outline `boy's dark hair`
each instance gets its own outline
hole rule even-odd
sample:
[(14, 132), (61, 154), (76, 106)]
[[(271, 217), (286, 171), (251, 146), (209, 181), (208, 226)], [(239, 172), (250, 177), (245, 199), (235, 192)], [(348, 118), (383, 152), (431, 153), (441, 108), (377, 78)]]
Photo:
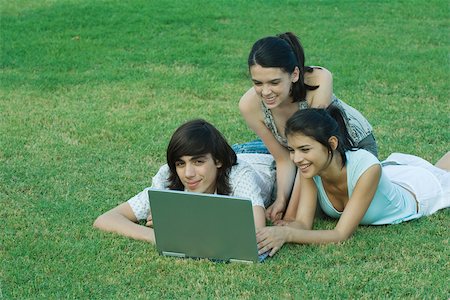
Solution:
[(194, 156), (210, 154), (214, 160), (219, 162), (223, 165), (218, 169), (216, 184), (217, 194), (230, 195), (232, 190), (229, 180), (230, 171), (232, 166), (237, 164), (237, 157), (235, 153), (221, 133), (212, 125), (206, 121), (201, 119), (197, 119), (186, 122), (177, 129), (172, 136), (168, 146), (166, 156), (168, 165), (170, 170), (169, 181), (169, 189), (178, 190), (184, 190), (184, 187), (176, 172), (176, 162), (183, 156)]

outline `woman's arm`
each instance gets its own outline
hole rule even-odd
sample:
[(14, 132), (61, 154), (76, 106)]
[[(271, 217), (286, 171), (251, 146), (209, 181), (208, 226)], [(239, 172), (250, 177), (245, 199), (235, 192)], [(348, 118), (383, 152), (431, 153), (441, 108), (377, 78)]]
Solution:
[[(266, 213), (266, 217), (273, 222), (281, 220), (285, 214), (287, 207), (289, 203), (289, 198), (295, 178), (296, 167), (292, 164), (291, 160), (279, 158), (279, 160), (275, 159), (276, 163), (276, 182), (277, 192), (275, 201), (267, 208)], [(295, 217), (295, 215), (290, 215), (285, 217), (289, 219)]]
[[(121, 235), (135, 239), (140, 240), (146, 241), (155, 244), (155, 238), (153, 229), (148, 227), (137, 224), (137, 220), (132, 210), (130, 205), (126, 202), (125, 202), (110, 210), (98, 217), (95, 221), (93, 225), (94, 227), (104, 231), (113, 232), (117, 233)], [(147, 224), (150, 225), (151, 223), (151, 217), (149, 217)]]
[(240, 111), (248, 126), (252, 130), (260, 137), (276, 161), (277, 193), (275, 203), (270, 206), (266, 211), (267, 218), (273, 221), (281, 219), (285, 210), (292, 188), (293, 183), (295, 176), (296, 168), (290, 158), (288, 150), (283, 147), (275, 138), (271, 132), (264, 123), (263, 116), (260, 105), (260, 101), (252, 87), (241, 99), (239, 105)]
[(288, 205), (285, 213), (282, 221), (280, 222), (288, 222), (292, 221), (296, 219), (296, 214), (297, 212), (300, 199), (300, 179), (301, 177), (300, 172), (297, 167), (297, 170), (294, 183), (294, 184)]
[(270, 255), (275, 254), (285, 242), (308, 244), (314, 244), (337, 243), (348, 239), (354, 232), (364, 216), (374, 196), (377, 189), (381, 173), (381, 165), (373, 165), (364, 172), (358, 180), (352, 195), (345, 207), (343, 212), (335, 228), (331, 230), (312, 230), (312, 224), (314, 216), (312, 210), (314, 208), (311, 190), (312, 179), (306, 179), (302, 178), (301, 191), (302, 200), (299, 204), (296, 221), (285, 226), (277, 226), (264, 228), (257, 233), (258, 247), (260, 253), (271, 250)]
[(348, 239), (354, 233), (368, 209), (376, 192), (381, 174), (381, 166), (377, 164), (370, 167), (364, 172), (358, 180), (352, 195), (347, 203), (341, 216), (335, 228), (331, 230), (297, 230), (292, 229), (287, 235), (287, 242), (310, 244), (312, 243), (316, 244), (337, 243)]
[(292, 227), (298, 230), (310, 230), (312, 229), (317, 203), (317, 189), (313, 180), (311, 179), (307, 179), (298, 177), (295, 182), (300, 181), (300, 197), (303, 199), (299, 203), (295, 221), (291, 223), (284, 223), (285, 226), (274, 226), (262, 228), (263, 229), (257, 231), (258, 250), (260, 254), (270, 250), (269, 256), (273, 256), (282, 246), (282, 245), (288, 241), (288, 236)]
[(333, 92), (333, 80), (331, 72), (324, 68), (320, 67), (321, 68), (314, 68), (312, 73), (305, 72), (305, 83), (311, 86), (320, 86), (315, 90), (307, 91), (306, 99), (310, 108), (327, 108), (331, 103)]

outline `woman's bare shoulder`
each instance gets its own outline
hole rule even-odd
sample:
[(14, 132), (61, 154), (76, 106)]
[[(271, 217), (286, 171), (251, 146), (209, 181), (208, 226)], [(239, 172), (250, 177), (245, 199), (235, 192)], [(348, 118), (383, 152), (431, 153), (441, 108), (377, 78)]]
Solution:
[(317, 66), (311, 66), (312, 71), (310, 72), (305, 72), (304, 77), (305, 83), (312, 86), (321, 85), (319, 84), (330, 82), (332, 79), (332, 73), (327, 69), (323, 67)]
[(239, 102), (239, 107), (242, 113), (243, 112), (251, 112), (259, 110), (260, 103), (259, 98), (254, 89), (255, 88), (250, 88), (241, 98)]

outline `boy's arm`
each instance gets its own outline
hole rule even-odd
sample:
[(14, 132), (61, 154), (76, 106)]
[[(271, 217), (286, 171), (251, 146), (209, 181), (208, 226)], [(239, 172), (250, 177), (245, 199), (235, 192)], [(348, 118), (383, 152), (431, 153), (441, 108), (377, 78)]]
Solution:
[(95, 221), (93, 225), (94, 227), (104, 231), (113, 232), (117, 233), (121, 235), (135, 239), (149, 242), (153, 244), (155, 243), (155, 238), (153, 229), (148, 227), (137, 224), (137, 220), (132, 210), (130, 205), (126, 202), (125, 202), (110, 210), (98, 217)]

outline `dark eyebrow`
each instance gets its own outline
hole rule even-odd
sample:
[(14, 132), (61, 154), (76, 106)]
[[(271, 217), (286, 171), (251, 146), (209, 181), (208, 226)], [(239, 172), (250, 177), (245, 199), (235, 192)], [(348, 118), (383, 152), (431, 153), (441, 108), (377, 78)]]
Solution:
[[(276, 78), (269, 81), (270, 82), (272, 83), (279, 82), (283, 79), (279, 78)], [(261, 81), (251, 78), (253, 79), (251, 80), (255, 83), (261, 83)]]
[(200, 154), (202, 155), (198, 155), (192, 156), (191, 160), (203, 159), (206, 158), (207, 154)]
[(292, 150), (296, 149), (301, 150), (301, 149), (311, 147), (311, 145), (307, 144), (303, 145), (302, 145), (298, 147), (294, 147), (296, 148), (289, 146), (287, 148), (288, 150)]
[(311, 147), (311, 145), (305, 144), (307, 145), (302, 145), (298, 147), (297, 148), (297, 149), (301, 149), (309, 147)]

